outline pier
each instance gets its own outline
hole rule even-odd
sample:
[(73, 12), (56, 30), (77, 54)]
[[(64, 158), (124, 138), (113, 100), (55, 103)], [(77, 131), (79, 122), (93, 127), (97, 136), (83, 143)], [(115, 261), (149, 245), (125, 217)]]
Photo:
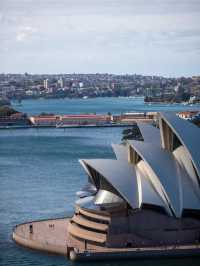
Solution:
[(0, 129), (17, 128), (45, 128), (49, 127), (58, 128), (64, 128), (97, 127), (121, 127), (132, 126), (136, 124), (137, 122), (141, 122), (152, 123), (156, 117), (156, 113), (149, 112), (145, 113), (141, 112), (139, 113), (126, 113), (118, 115), (104, 114), (70, 114), (66, 115), (44, 114), (32, 116), (28, 116), (22, 113), (16, 113), (12, 115), (8, 116), (0, 116)]

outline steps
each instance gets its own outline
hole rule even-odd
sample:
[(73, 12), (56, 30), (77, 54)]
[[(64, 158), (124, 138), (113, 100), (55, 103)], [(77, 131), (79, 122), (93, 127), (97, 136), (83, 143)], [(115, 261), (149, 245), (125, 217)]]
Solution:
[(73, 222), (77, 224), (81, 225), (88, 228), (88, 229), (90, 228), (98, 230), (104, 232), (106, 232), (108, 228), (108, 225), (106, 224), (99, 223), (91, 221), (85, 218), (83, 217), (85, 216), (79, 215), (75, 215), (72, 219)]
[(100, 211), (95, 213), (95, 212), (78, 207), (75, 214), (72, 218), (69, 224), (69, 234), (78, 239), (84, 241), (91, 241), (96, 243), (96, 245), (103, 244), (107, 241), (107, 235), (111, 218), (108, 214), (103, 211), (101, 213)]
[(87, 217), (92, 218), (98, 221), (107, 222), (107, 224), (109, 224), (111, 220), (111, 218), (109, 216), (97, 214), (80, 208), (78, 210), (79, 213)]
[(103, 244), (106, 242), (106, 234), (94, 232), (80, 227), (76, 224), (71, 221), (69, 224), (68, 230), (71, 235), (84, 240), (87, 240)]

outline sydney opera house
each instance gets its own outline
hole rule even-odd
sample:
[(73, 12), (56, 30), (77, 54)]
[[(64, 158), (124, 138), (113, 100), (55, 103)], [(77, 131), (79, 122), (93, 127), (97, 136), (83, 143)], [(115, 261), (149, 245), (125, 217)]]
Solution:
[[(146, 124), (138, 124), (143, 140), (128, 140), (123, 144), (113, 146), (116, 159), (81, 159), (80, 162), (88, 177), (88, 181), (84, 188), (76, 193), (78, 197), (75, 206), (75, 211), (73, 217), (69, 218), (60, 230), (59, 226), (63, 223), (54, 221), (55, 225), (54, 233), (57, 241), (59, 237), (63, 238), (63, 255), (67, 249), (67, 254), (71, 259), (75, 259), (79, 256), (88, 256), (99, 257), (102, 251), (102, 256), (107, 258), (111, 253), (121, 256), (130, 252), (132, 258), (139, 253), (142, 256), (148, 253), (176, 255), (176, 252), (183, 255), (196, 253), (200, 254), (200, 129), (191, 123), (183, 120), (173, 113), (160, 113), (159, 118), (159, 128)], [(28, 238), (26, 242), (18, 236), (27, 229), (18, 226), (15, 231), (13, 237), (17, 242), (27, 246), (50, 251), (59, 251), (53, 241), (50, 249), (50, 244), (45, 246), (46, 237), (50, 240), (51, 229), (41, 229), (40, 234), (40, 240), (34, 240), (34, 236), (27, 233)], [(50, 221), (45, 221), (41, 226), (38, 230)], [(45, 241), (40, 242), (42, 234)], [(32, 224), (37, 230), (37, 223)], [(48, 232), (48, 236), (43, 233)]]
[(194, 125), (179, 118), (174, 113), (164, 113), (159, 115), (159, 129), (150, 125), (138, 124), (144, 141), (129, 141), (124, 145), (113, 145), (113, 149), (117, 159), (85, 159), (79, 160), (88, 175), (88, 183), (81, 191), (77, 192), (78, 199), (76, 203), (76, 211), (70, 222), (68, 230), (69, 234), (69, 242), (79, 249), (87, 247), (94, 248), (100, 247), (115, 248), (156, 246), (178, 244), (185, 245), (200, 242), (200, 142), (199, 129)]

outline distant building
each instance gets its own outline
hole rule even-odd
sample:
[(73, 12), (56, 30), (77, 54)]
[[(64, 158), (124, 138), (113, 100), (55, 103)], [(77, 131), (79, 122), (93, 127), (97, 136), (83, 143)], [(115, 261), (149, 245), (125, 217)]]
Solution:
[(83, 82), (79, 82), (79, 87), (81, 88), (85, 87), (84, 86)]
[(117, 123), (126, 123), (128, 124), (133, 123), (138, 121), (142, 121), (147, 122), (153, 121), (153, 120), (157, 114), (158, 113), (154, 113), (136, 112), (131, 112), (129, 113), (124, 113), (120, 115), (112, 115), (111, 118), (112, 122)]
[(72, 115), (64, 115), (60, 117), (60, 126), (71, 125), (99, 125), (106, 124), (111, 122), (111, 117), (108, 115), (104, 115), (86, 114), (74, 115), (76, 114)]
[(43, 83), (44, 88), (47, 89), (48, 89), (49, 85), (49, 83), (48, 79), (45, 79)]
[(52, 115), (41, 115), (39, 116), (33, 116), (29, 117), (29, 119), (32, 125), (34, 126), (47, 127), (51, 126), (55, 127), (59, 121), (60, 120), (60, 116)]
[(60, 77), (57, 82), (60, 88), (63, 88), (64, 86), (64, 81), (62, 77)]
[(189, 120), (199, 112), (197, 111), (182, 111), (184, 112), (179, 112), (178, 115), (180, 118), (187, 120)]

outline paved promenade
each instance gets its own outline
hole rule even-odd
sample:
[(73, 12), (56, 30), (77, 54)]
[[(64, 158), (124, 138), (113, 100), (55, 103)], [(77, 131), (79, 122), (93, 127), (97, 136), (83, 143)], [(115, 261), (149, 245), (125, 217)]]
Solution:
[(30, 248), (51, 252), (66, 255), (67, 249), (66, 251), (67, 242), (66, 244), (67, 236), (68, 222), (69, 218), (64, 218), (62, 219), (54, 219), (50, 220), (36, 221), (19, 225), (15, 227), (13, 234), (13, 238), (17, 243)]
[[(37, 250), (55, 253), (67, 256), (67, 241), (69, 237), (68, 232), (68, 226), (70, 218), (62, 218), (60, 219), (55, 219), (36, 221), (26, 223), (16, 226), (13, 232), (13, 239), (19, 244), (26, 247)], [(169, 257), (200, 256), (200, 244), (194, 244), (192, 245), (180, 245), (166, 246), (154, 247), (132, 248), (115, 248), (99, 247), (92, 245), (88, 245), (87, 250), (82, 249), (78, 249), (70, 255), (70, 259), (74, 260), (107, 259), (129, 259), (142, 258)], [(76, 246), (75, 242), (71, 245)]]

